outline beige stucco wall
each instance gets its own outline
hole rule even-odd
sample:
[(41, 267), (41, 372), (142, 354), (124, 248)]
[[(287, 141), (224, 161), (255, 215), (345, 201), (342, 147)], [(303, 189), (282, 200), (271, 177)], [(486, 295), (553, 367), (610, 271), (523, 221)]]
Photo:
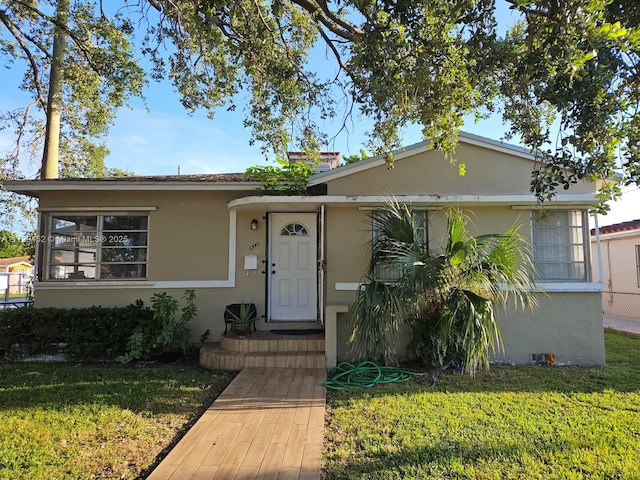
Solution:
[[(228, 263), (230, 217), (227, 202), (242, 195), (234, 192), (171, 191), (127, 192), (42, 192), (40, 206), (46, 210), (69, 207), (126, 207), (143, 206), (156, 208), (149, 212), (148, 282), (142, 282), (140, 287), (129, 284), (125, 289), (88, 282), (76, 287), (48, 289), (47, 285), (61, 285), (58, 281), (40, 285), (35, 296), (35, 306), (67, 307), (104, 306), (123, 306), (141, 298), (148, 306), (150, 297), (156, 292), (165, 291), (176, 298), (183, 297), (185, 288), (154, 287), (153, 282), (223, 281), (228, 279)], [(235, 288), (195, 288), (199, 314), (191, 328), (194, 340), (198, 340), (205, 330), (210, 329), (210, 340), (217, 340), (225, 327), (223, 319), (224, 306), (230, 303), (255, 302), (261, 315), (265, 311), (265, 284), (262, 261), (265, 257), (266, 237), (265, 211), (237, 212), (236, 223)], [(258, 270), (244, 272), (244, 257), (248, 254), (258, 255)], [(259, 221), (258, 230), (252, 231), (249, 225), (254, 218)], [(258, 322), (258, 326), (264, 328), (264, 322)]]
[[(530, 193), (531, 172), (535, 165), (534, 161), (481, 147), (462, 143), (457, 147), (456, 158), (466, 164), (466, 176), (459, 176), (457, 165), (450, 165), (441, 152), (431, 150), (414, 156), (398, 160), (393, 168), (389, 169), (384, 165), (360, 172), (355, 176), (347, 176), (333, 180), (328, 185), (328, 195), (389, 195), (392, 191), (395, 195), (406, 194), (464, 195), (506, 195)], [(594, 193), (595, 187), (592, 183), (582, 182), (561, 193)]]
[[(605, 365), (605, 356), (600, 293), (560, 293), (556, 292), (547, 296), (539, 295), (539, 307), (532, 311), (499, 308), (496, 313), (504, 345), (504, 351), (492, 355), (491, 363), (522, 364), (532, 363), (530, 354), (540, 354), (553, 353), (556, 357), (556, 365)], [(347, 314), (339, 314), (338, 319), (338, 361), (349, 358), (347, 340), (351, 330), (347, 322)], [(399, 351), (402, 359), (406, 357), (406, 347), (409, 339), (406, 328), (400, 336)]]
[[(122, 287), (87, 283), (76, 287), (37, 290), (35, 306), (58, 306), (125, 305), (141, 298), (147, 303), (153, 292), (165, 291), (179, 299), (185, 288), (165, 284), (161, 289), (153, 282), (232, 282), (233, 286), (196, 286), (199, 314), (191, 329), (196, 342), (205, 330), (210, 330), (209, 340), (217, 340), (224, 329), (223, 313), (225, 304), (251, 301), (257, 304), (259, 313), (264, 313), (266, 304), (266, 282), (263, 265), (267, 251), (266, 207), (230, 213), (227, 205), (229, 201), (253, 192), (195, 191), (117, 191), (77, 192), (42, 192), (41, 207), (48, 209), (71, 207), (151, 207), (149, 229), (148, 280), (145, 284)], [(459, 177), (457, 168), (449, 165), (438, 152), (426, 152), (397, 162), (392, 171), (383, 166), (329, 181), (328, 195), (385, 195), (392, 191), (397, 194), (482, 195), (528, 194), (532, 161), (461, 143), (457, 153), (459, 159), (467, 163), (467, 176)], [(541, 299), (541, 308), (531, 314), (500, 314), (507, 355), (497, 360), (512, 362), (527, 362), (531, 353), (555, 353), (559, 363), (598, 364), (604, 362), (600, 293), (553, 293)], [(371, 234), (367, 219), (368, 210), (350, 206), (326, 205), (325, 226), (326, 261), (325, 296), (327, 305), (347, 305), (353, 302), (356, 292), (348, 287), (358, 283), (366, 272), (370, 258), (369, 242)], [(530, 236), (529, 211), (513, 210), (510, 205), (476, 206), (470, 214), (470, 229), (473, 235), (503, 231), (517, 222), (522, 224), (521, 232), (528, 241)], [(446, 206), (441, 210), (430, 211), (429, 218), (430, 249), (439, 250), (446, 231)], [(338, 356), (344, 356), (349, 332), (345, 313), (338, 313)], [(235, 277), (228, 279), (230, 218), (235, 218)], [(258, 255), (258, 271), (244, 272), (244, 255)], [(571, 193), (591, 193), (593, 185), (581, 185), (571, 189)], [(253, 218), (260, 222), (257, 231), (249, 229)], [(272, 326), (260, 321), (257, 328), (268, 329)], [(319, 206), (311, 205), (307, 211), (315, 211)]]
[[(601, 235), (600, 239), (604, 289), (602, 297), (602, 311), (608, 315), (615, 315), (633, 318), (640, 318), (640, 292), (636, 252), (636, 246), (640, 244), (640, 232), (621, 232), (616, 234)], [(596, 239), (592, 237), (592, 265), (598, 264)], [(594, 267), (594, 277), (599, 282), (599, 273)]]
[[(508, 363), (529, 363), (531, 353), (554, 353), (558, 364), (604, 365), (603, 327), (599, 292), (551, 292), (547, 295), (538, 295), (539, 307), (532, 312), (498, 309), (497, 316), (503, 336), (505, 353), (494, 357), (493, 361)], [(367, 222), (367, 212), (353, 208), (334, 208), (328, 209), (327, 242), (328, 247), (327, 278), (327, 304), (351, 304), (357, 292), (335, 290), (335, 283), (358, 282), (368, 265), (370, 249), (366, 242), (371, 238), (370, 228)], [(530, 223), (528, 211), (514, 210), (504, 205), (463, 210), (470, 217), (468, 228), (473, 235), (501, 232), (516, 224), (522, 225), (520, 232), (526, 240), (530, 241)], [(430, 212), (429, 223), (430, 248), (434, 251), (440, 250), (446, 234), (446, 210)], [(347, 314), (338, 314), (337, 330), (338, 344), (338, 360), (349, 359), (347, 343), (351, 330), (347, 323)], [(400, 351), (404, 354), (408, 337), (405, 332), (401, 337)]]
[(495, 355), (494, 362), (525, 363), (530, 362), (530, 353), (553, 353), (556, 357), (556, 363), (560, 365), (603, 365), (605, 361), (603, 326), (601, 310), (601, 294), (597, 292), (554, 292), (547, 295), (538, 295), (539, 307), (532, 312), (512, 311), (498, 311), (497, 316), (505, 347), (504, 355)]

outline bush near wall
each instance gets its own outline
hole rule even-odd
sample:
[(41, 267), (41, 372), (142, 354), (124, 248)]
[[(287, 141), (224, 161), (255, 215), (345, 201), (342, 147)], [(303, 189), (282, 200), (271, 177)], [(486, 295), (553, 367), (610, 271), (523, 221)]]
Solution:
[(113, 359), (125, 353), (127, 342), (130, 334), (141, 319), (149, 319), (153, 317), (152, 310), (146, 307), (139, 299), (136, 303), (124, 307), (108, 308), (98, 306), (78, 309), (42, 308), (24, 308), (0, 311), (0, 349), (10, 356), (63, 353), (72, 358), (85, 359)]

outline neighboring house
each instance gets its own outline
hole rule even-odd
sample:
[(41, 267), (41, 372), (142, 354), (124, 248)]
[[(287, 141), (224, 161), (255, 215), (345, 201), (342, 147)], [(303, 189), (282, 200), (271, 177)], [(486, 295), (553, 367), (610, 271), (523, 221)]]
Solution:
[(603, 314), (636, 318), (640, 318), (640, 219), (606, 226), (599, 228), (599, 239), (596, 235), (595, 229), (591, 230), (591, 240), (594, 266), (598, 261), (596, 256), (598, 239), (600, 244), (603, 278), (599, 279), (597, 274), (595, 277), (597, 281), (601, 281), (604, 286), (602, 301)]
[(12, 294), (27, 294), (30, 287), (33, 271), (33, 265), (30, 263), (31, 257), (27, 256), (13, 257), (0, 259), (0, 301), (5, 300)]
[(533, 312), (497, 311), (506, 351), (495, 361), (529, 363), (532, 354), (554, 353), (559, 364), (601, 364), (605, 362), (601, 306), (601, 285), (591, 279), (587, 210), (596, 202), (594, 184), (580, 183), (557, 195), (541, 218), (536, 198), (528, 191), (535, 158), (526, 150), (470, 134), (461, 134), (456, 156), (468, 166), (464, 178), (427, 141), (397, 151), (394, 169), (388, 169), (383, 157), (375, 157), (312, 175), (307, 196), (270, 196), (256, 190), (256, 183), (239, 174), (163, 176), (5, 182), (8, 190), (40, 198), (41, 241), (39, 245), (36, 306), (77, 307), (95, 305), (124, 305), (162, 290), (179, 297), (186, 288), (197, 289), (198, 318), (192, 326), (194, 340), (209, 328), (211, 340), (217, 340), (224, 330), (223, 312), (226, 304), (253, 300), (264, 317), (256, 326), (263, 330), (322, 324), (325, 328), (327, 366), (346, 356), (349, 333), (345, 313), (367, 268), (371, 254), (367, 242), (373, 237), (367, 214), (392, 196), (423, 211), (424, 231), (430, 247), (436, 250), (445, 233), (447, 208), (468, 209), (473, 219), (472, 234), (506, 231), (515, 221), (523, 224), (522, 232), (532, 245), (540, 275), (539, 308)]
[(5, 258), (0, 259), (0, 273), (6, 272), (7, 273), (32, 273), (33, 267), (32, 263), (30, 261), (32, 257), (26, 256), (19, 257)]

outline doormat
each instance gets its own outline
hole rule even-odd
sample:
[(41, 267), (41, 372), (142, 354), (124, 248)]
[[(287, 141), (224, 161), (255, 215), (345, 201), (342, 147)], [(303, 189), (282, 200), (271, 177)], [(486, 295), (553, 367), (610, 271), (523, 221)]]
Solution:
[(324, 333), (324, 329), (285, 329), (283, 330), (271, 330), (271, 333), (281, 335), (310, 335)]

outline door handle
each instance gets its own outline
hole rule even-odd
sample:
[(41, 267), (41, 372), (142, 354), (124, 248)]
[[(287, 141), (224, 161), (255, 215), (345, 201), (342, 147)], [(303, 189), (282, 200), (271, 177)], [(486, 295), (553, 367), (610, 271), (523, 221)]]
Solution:
[(274, 274), (277, 272), (274, 270), (273, 269), (271, 273)]

